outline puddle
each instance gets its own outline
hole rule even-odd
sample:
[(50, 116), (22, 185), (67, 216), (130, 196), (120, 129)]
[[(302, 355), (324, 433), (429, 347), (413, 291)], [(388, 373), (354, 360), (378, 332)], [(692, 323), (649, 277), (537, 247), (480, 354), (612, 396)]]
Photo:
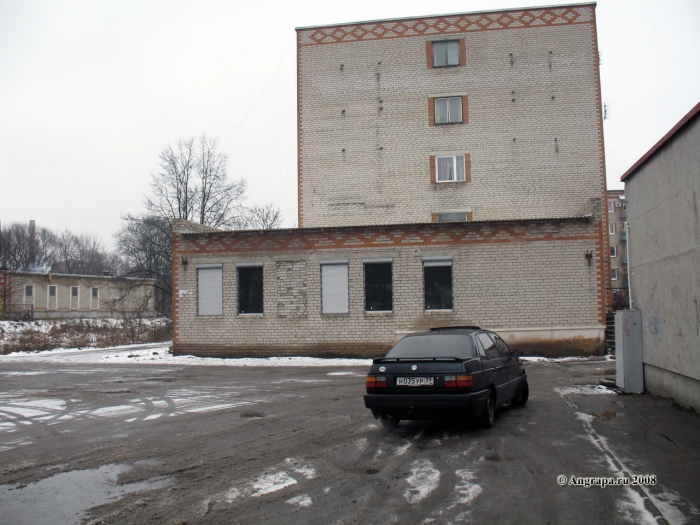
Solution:
[(88, 509), (121, 499), (127, 494), (166, 487), (174, 483), (173, 477), (157, 477), (142, 481), (117, 486), (118, 476), (131, 470), (131, 466), (111, 464), (96, 469), (73, 471), (58, 474), (49, 478), (18, 488), (22, 485), (0, 485), (0, 523), (12, 523), (16, 525), (69, 525), (78, 524), (83, 520)]

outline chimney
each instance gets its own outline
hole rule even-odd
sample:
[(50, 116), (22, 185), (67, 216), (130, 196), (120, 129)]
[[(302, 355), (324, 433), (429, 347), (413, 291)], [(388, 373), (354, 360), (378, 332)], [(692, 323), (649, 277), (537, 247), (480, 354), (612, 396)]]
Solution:
[(28, 238), (29, 243), (28, 266), (30, 271), (36, 267), (36, 226), (34, 220), (30, 220), (29, 225), (29, 240)]

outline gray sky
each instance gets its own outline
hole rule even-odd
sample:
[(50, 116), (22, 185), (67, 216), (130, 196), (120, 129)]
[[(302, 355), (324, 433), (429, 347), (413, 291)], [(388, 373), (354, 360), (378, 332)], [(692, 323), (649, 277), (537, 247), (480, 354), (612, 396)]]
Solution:
[[(274, 202), (282, 208), (286, 226), (296, 225), (296, 57), (294, 28), (356, 21), (549, 5), (525, 0), (400, 0), (337, 2), (322, 1), (162, 0), (61, 1), (0, 0), (0, 221), (5, 225), (35, 219), (40, 226), (99, 234), (109, 246), (124, 213), (140, 213), (152, 172), (158, 172), (158, 154), (169, 144), (204, 132), (219, 139), (229, 157), (229, 176), (248, 180), (247, 204)], [(599, 0), (597, 10), (603, 98), (610, 111), (604, 126), (608, 187), (622, 188), (619, 177), (700, 100), (700, 0)]]

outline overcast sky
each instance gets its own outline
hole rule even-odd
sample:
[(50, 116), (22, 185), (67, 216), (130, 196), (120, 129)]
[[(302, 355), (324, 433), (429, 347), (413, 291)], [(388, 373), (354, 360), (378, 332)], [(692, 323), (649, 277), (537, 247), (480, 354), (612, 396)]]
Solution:
[[(109, 247), (125, 213), (140, 213), (152, 172), (158, 172), (158, 153), (177, 140), (205, 133), (220, 138), (223, 150), (229, 157), (229, 176), (248, 180), (247, 205), (274, 202), (283, 210), (286, 227), (297, 225), (296, 95), (295, 27), (391, 18), (550, 5), (526, 0), (400, 0), (336, 2), (323, 1), (161, 0), (60, 1), (0, 0), (0, 219), (3, 225), (35, 219), (39, 226), (98, 234)], [(597, 10), (603, 101), (609, 108), (604, 127), (608, 185), (610, 189), (623, 188), (618, 178), (700, 100), (700, 0), (599, 0)]]

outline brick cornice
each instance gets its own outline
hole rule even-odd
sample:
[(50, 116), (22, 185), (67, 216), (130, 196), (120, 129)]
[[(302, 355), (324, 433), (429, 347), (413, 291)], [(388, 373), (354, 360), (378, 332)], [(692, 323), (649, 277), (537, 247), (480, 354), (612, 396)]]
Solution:
[(588, 217), (515, 221), (501, 221), (454, 223), (419, 223), (413, 224), (346, 227), (226, 232), (196, 234), (190, 233), (182, 235), (183, 242), (179, 244), (179, 254), (234, 253), (246, 253), (261, 252), (268, 253), (369, 248), (380, 249), (403, 247), (432, 247), (484, 243), (599, 240), (598, 225), (589, 223)]
[(455, 35), (478, 31), (538, 28), (564, 25), (593, 23), (594, 4), (588, 5), (567, 6), (532, 9), (453, 15), (347, 24), (326, 27), (298, 28), (298, 47), (305, 46), (340, 43), (370, 41), (384, 39), (427, 36)]

